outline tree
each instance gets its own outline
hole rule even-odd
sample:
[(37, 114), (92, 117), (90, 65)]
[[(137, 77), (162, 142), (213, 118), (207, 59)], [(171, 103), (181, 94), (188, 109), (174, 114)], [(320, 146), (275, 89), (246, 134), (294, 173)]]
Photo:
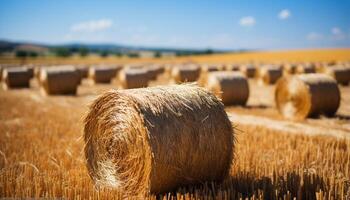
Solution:
[(82, 47), (80, 48), (79, 49), (79, 54), (81, 57), (85, 57), (89, 54), (89, 50), (87, 48), (83, 47)]
[(156, 51), (155, 53), (155, 57), (158, 58), (160, 58), (162, 56), (160, 51)]
[(19, 50), (17, 51), (16, 52), (16, 57), (21, 58), (26, 58), (28, 56), (28, 52), (27, 51)]
[(61, 57), (67, 57), (71, 56), (71, 51), (70, 53), (69, 49), (62, 47), (58, 48), (56, 48), (55, 51), (56, 56)]
[(30, 53), (29, 51), (29, 56), (33, 58), (34, 58), (38, 57), (38, 53), (33, 51), (31, 51)]
[(109, 52), (107, 51), (102, 51), (101, 53), (100, 51), (100, 56), (103, 57), (107, 57), (109, 54)]
[(135, 52), (129, 52), (128, 55), (128, 57), (133, 58), (138, 58), (139, 57), (139, 53)]

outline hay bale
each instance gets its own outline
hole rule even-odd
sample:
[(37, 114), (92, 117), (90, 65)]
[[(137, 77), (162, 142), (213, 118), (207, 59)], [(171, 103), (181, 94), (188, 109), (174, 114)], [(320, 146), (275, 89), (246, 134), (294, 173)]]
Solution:
[(300, 64), (297, 66), (296, 73), (299, 74), (315, 73), (316, 73), (316, 69), (314, 65), (312, 64)]
[(76, 68), (80, 75), (82, 79), (84, 78), (88, 78), (89, 71), (89, 67), (87, 66), (77, 66)]
[(77, 88), (79, 84), (81, 78), (79, 73), (75, 68), (74, 66), (58, 66), (54, 67), (51, 67), (41, 68), (40, 73), (40, 79), (41, 90), (44, 94), (53, 95), (75, 95), (77, 92)]
[(120, 71), (121, 67), (113, 66), (91, 66), (89, 70), (89, 78), (93, 80), (95, 84), (96, 83), (111, 83), (112, 79), (118, 75), (116, 74)]
[(284, 75), (289, 75), (296, 74), (297, 70), (297, 65), (295, 64), (287, 63), (285, 64), (284, 64), (282, 68), (283, 68), (283, 71)]
[(255, 66), (250, 64), (246, 65), (242, 65), (240, 66), (240, 70), (246, 77), (250, 78), (254, 78), (256, 75), (256, 71), (257, 71)]
[(258, 73), (259, 75), (259, 82), (263, 84), (275, 84), (279, 78), (281, 78), (283, 74), (282, 70), (280, 66), (270, 65), (265, 65), (260, 68)]
[(122, 71), (119, 76), (119, 79), (123, 88), (125, 89), (138, 88), (146, 87), (148, 86), (149, 76), (148, 71), (149, 70), (145, 69), (127, 68)]
[(109, 187), (119, 189), (128, 197), (137, 195), (141, 200), (143, 195), (151, 193), (159, 193), (168, 192), (180, 186), (202, 183), (206, 181), (219, 181), (228, 175), (233, 157), (234, 139), (233, 129), (222, 104), (214, 95), (204, 89), (194, 85), (175, 85), (127, 90), (113, 90), (104, 94), (93, 103), (85, 120), (84, 136), (85, 144), (85, 153), (89, 174), (97, 186)]
[(309, 117), (315, 117), (319, 115), (324, 114), (328, 116), (331, 116), (335, 114), (340, 104), (340, 91), (335, 80), (331, 77), (327, 75), (321, 74), (306, 74), (302, 75), (297, 75), (289, 77), (285, 77), (279, 80), (276, 87), (275, 96), (275, 101), (278, 109), (281, 114), (285, 117), (291, 119), (303, 119)]
[(212, 72), (208, 74), (208, 79), (206, 85), (207, 88), (211, 91), (218, 97), (220, 98), (225, 105), (246, 105), (249, 95), (249, 86), (247, 78), (243, 74), (239, 72)]
[(162, 66), (156, 65), (152, 65), (146, 68), (147, 69), (148, 77), (149, 75), (149, 80), (156, 80), (159, 75), (164, 73), (165, 71), (164, 67)]
[(327, 67), (324, 69), (324, 73), (329, 75), (333, 77), (337, 82), (339, 84), (345, 85), (343, 86), (349, 85), (350, 79), (350, 67), (343, 66), (339, 65), (336, 66), (333, 66)]
[(186, 65), (182, 65), (173, 67), (172, 72), (172, 76), (176, 83), (190, 82), (194, 82), (198, 80), (201, 71), (199, 66), (192, 64), (188, 64)]
[(225, 66), (225, 70), (230, 71), (239, 71), (240, 69), (240, 65), (238, 64), (226, 64)]
[(3, 87), (5, 90), (15, 88), (29, 88), (30, 84), (31, 75), (29, 69), (25, 67), (7, 67), (2, 70), (2, 77)]
[(201, 66), (201, 71), (205, 73), (218, 71), (222, 71), (223, 70), (223, 66), (218, 64), (206, 64)]

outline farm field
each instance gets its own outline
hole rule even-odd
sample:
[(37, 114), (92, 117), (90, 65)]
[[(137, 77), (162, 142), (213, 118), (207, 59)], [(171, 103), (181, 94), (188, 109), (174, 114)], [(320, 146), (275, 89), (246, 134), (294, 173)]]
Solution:
[[(228, 177), (221, 183), (205, 183), (201, 185), (185, 187), (167, 194), (152, 195), (146, 198), (153, 199), (294, 199), (350, 199), (350, 86), (340, 86), (341, 98), (340, 107), (334, 117), (324, 117), (293, 121), (285, 119), (279, 114), (274, 101), (275, 85), (260, 85), (256, 79), (249, 79), (250, 95), (246, 106), (226, 106), (225, 109), (235, 129), (236, 142), (235, 147), (235, 157)], [(0, 197), (49, 197), (61, 197), (69, 199), (121, 199), (124, 191), (119, 191), (95, 188), (88, 174), (85, 162), (83, 132), (83, 121), (91, 103), (99, 95), (108, 90), (121, 88), (121, 84), (117, 79), (110, 84), (92, 84), (90, 80), (84, 79), (78, 89), (77, 96), (46, 96), (41, 94), (39, 83), (32, 78), (29, 89), (6, 90), (0, 89)], [(170, 61), (175, 63), (189, 60), (199, 62), (249, 62), (256, 59), (264, 62), (283, 61), (322, 61), (345, 60), (350, 58), (350, 50), (338, 50), (329, 56), (329, 50), (310, 53), (301, 52), (283, 53), (257, 53), (238, 55), (216, 55), (205, 57), (188, 57)], [(155, 80), (150, 82), (149, 86), (173, 84), (170, 75), (165, 72)], [(102, 61), (88, 60), (64, 60), (57, 63), (89, 63)], [(145, 62), (145, 60), (128, 60), (127, 62)], [(116, 61), (108, 58), (105, 63)]]

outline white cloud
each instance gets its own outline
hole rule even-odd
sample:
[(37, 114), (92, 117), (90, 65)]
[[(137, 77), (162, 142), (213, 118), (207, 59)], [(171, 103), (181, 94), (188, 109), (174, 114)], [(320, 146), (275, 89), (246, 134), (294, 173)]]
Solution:
[(240, 19), (239, 24), (242, 26), (254, 26), (256, 22), (254, 17), (250, 16), (246, 16), (248, 17), (244, 17)]
[(111, 27), (113, 23), (113, 21), (109, 19), (102, 19), (98, 20), (94, 20), (83, 22), (76, 24), (75, 24), (71, 27), (71, 31), (74, 32), (95, 32), (105, 30)]
[(342, 34), (342, 33), (341, 29), (337, 27), (333, 27), (331, 30), (331, 31), (333, 35), (337, 35)]
[(312, 33), (309, 33), (306, 37), (308, 40), (313, 41), (319, 40), (323, 39), (323, 35), (315, 32), (310, 32)]
[(291, 12), (287, 9), (284, 9), (280, 11), (279, 16), (278, 14), (279, 19), (283, 20), (287, 19), (291, 16)]
[(334, 40), (343, 40), (347, 37), (346, 36), (341, 29), (337, 27), (333, 27), (331, 30), (332, 36), (331, 38)]

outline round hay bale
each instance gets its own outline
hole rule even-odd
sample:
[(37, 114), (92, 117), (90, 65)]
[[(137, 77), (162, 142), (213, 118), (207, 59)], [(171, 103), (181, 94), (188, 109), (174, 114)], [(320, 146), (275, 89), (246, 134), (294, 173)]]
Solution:
[(5, 90), (15, 88), (29, 88), (30, 84), (31, 74), (29, 69), (25, 67), (7, 67), (9, 68), (4, 68), (2, 71), (2, 75), (3, 87)]
[(309, 117), (315, 117), (319, 115), (324, 114), (328, 116), (331, 116), (335, 114), (340, 104), (341, 97), (340, 95), (340, 91), (335, 80), (331, 77), (327, 75), (321, 74), (304, 74), (302, 75), (297, 75), (283, 78), (279, 80), (276, 87), (275, 96), (275, 101), (278, 109), (281, 114), (285, 117), (291, 119), (303, 119)]
[(256, 67), (253, 65), (249, 64), (247, 65), (241, 65), (240, 67), (240, 71), (248, 78), (254, 78), (256, 75)]
[(172, 72), (172, 76), (176, 83), (190, 82), (194, 82), (197, 81), (200, 75), (201, 70), (199, 69), (201, 68), (196, 65), (192, 64), (187, 64), (189, 65), (182, 65), (174, 67), (173, 66)]
[(125, 89), (148, 87), (149, 76), (148, 71), (145, 69), (127, 68), (129, 69), (125, 69), (120, 73), (119, 78), (120, 81), (122, 86)]
[(281, 78), (283, 74), (281, 67), (273, 65), (264, 65), (266, 66), (262, 66), (259, 70), (259, 82), (265, 84), (275, 84), (279, 78)]
[(79, 72), (72, 66), (56, 66), (58, 67), (53, 67), (41, 68), (40, 75), (40, 81), (41, 89), (44, 94), (53, 95), (75, 95), (77, 92), (77, 88), (81, 79)]
[(296, 73), (299, 74), (315, 73), (316, 73), (316, 69), (314, 65), (310, 64), (300, 64), (297, 66)]
[(247, 78), (243, 74), (239, 72), (212, 72), (208, 74), (208, 79), (206, 85), (207, 88), (211, 91), (218, 97), (220, 98), (225, 105), (246, 105), (249, 95), (249, 86)]
[(91, 66), (89, 70), (89, 78), (93, 80), (95, 84), (96, 83), (102, 83), (106, 84), (107, 83), (111, 83), (112, 79), (117, 76), (117, 74), (121, 68), (120, 67), (112, 66)]
[(240, 69), (240, 65), (238, 64), (226, 64), (225, 66), (225, 70), (230, 71), (239, 71)]
[(208, 181), (220, 181), (228, 175), (233, 158), (234, 140), (233, 129), (222, 104), (214, 95), (203, 88), (193, 85), (173, 85), (138, 89), (122, 90), (113, 90), (102, 95), (91, 105), (89, 113), (85, 119), (84, 139), (85, 143), (85, 154), (87, 161), (87, 166), (90, 176), (97, 186), (109, 187), (119, 189), (127, 196), (142, 196), (151, 193), (162, 193), (172, 191), (178, 187), (193, 184), (198, 184)]
[(214, 64), (206, 64), (201, 66), (201, 71), (205, 73), (208, 72), (222, 71), (223, 69), (222, 65)]
[(89, 71), (89, 67), (87, 66), (80, 66), (76, 67), (77, 71), (80, 73), (82, 80), (84, 78), (88, 78)]
[(152, 65), (146, 68), (147, 69), (148, 77), (149, 75), (149, 80), (156, 80), (159, 75), (164, 73), (165, 71), (164, 67), (162, 66), (154, 65)]
[(297, 66), (298, 65), (294, 64), (287, 63), (283, 65), (283, 71), (284, 75), (289, 75), (296, 74), (297, 71), (296, 68), (297, 70)]
[(350, 79), (350, 67), (342, 66), (338, 65), (336, 66), (331, 66), (324, 69), (324, 73), (325, 73), (331, 76), (336, 80), (338, 84), (340, 84), (345, 85), (343, 86), (349, 85)]

